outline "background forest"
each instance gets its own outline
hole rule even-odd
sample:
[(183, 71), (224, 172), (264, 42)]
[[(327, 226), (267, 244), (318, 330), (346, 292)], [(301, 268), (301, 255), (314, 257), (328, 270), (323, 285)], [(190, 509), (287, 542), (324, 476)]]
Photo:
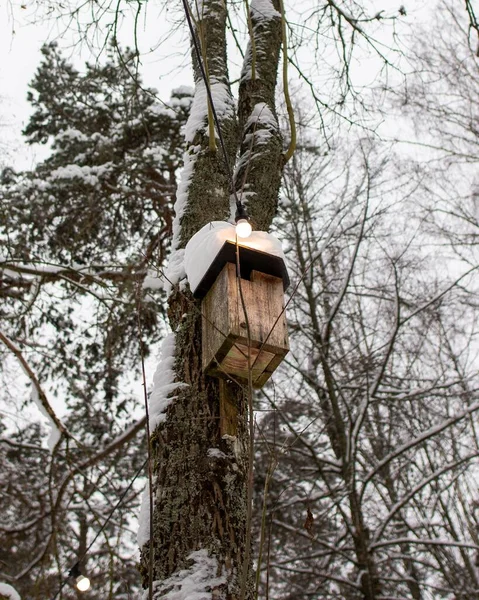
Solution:
[[(479, 339), (479, 183), (477, 176), (479, 137), (479, 27), (472, 2), (442, 0), (431, 11), (428, 25), (408, 21), (408, 5), (373, 13), (367, 3), (325, 1), (314, 32), (290, 10), (288, 57), (297, 136), (297, 149), (285, 167), (273, 232), (283, 244), (292, 283), (286, 295), (291, 351), (269, 384), (255, 395), (254, 546), (257, 597), (276, 599), (474, 600), (479, 597)], [(141, 597), (136, 532), (141, 496), (146, 480), (145, 399), (135, 391), (146, 364), (146, 396), (160, 343), (169, 331), (166, 280), (177, 186), (183, 164), (184, 134), (193, 101), (193, 88), (179, 87), (167, 98), (142, 84), (138, 53), (112, 39), (98, 59), (78, 68), (55, 41), (46, 44), (28, 95), (32, 113), (23, 133), (27, 144), (47, 146), (49, 156), (29, 171), (19, 171), (12, 156), (2, 157), (0, 214), (0, 582), (13, 586), (22, 599), (75, 598), (127, 600)], [(93, 583), (84, 596), (64, 583), (65, 573), (87, 552), (81, 565)], [(287, 143), (291, 133), (282, 92), (278, 108)], [(247, 35), (248, 23), (240, 20), (230, 35)], [(230, 16), (236, 24), (241, 7), (233, 5)], [(364, 584), (364, 564), (374, 577)], [(326, 39), (331, 53), (321, 54)]]

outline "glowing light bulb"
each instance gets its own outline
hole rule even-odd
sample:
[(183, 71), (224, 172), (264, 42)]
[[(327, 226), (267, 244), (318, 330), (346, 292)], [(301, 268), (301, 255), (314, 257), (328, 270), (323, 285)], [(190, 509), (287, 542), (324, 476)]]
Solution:
[(90, 587), (90, 580), (86, 577), (82, 575), (81, 575), (76, 578), (76, 586), (79, 591), (87, 591)]
[(237, 236), (242, 238), (246, 238), (250, 236), (252, 232), (252, 227), (250, 223), (247, 219), (242, 218), (237, 221), (236, 226), (236, 232)]

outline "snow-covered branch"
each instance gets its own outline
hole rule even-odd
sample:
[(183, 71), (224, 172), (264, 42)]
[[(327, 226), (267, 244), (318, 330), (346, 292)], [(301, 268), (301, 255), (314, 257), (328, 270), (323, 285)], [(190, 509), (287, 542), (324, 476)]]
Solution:
[(33, 388), (32, 397), (38, 407), (42, 413), (50, 422), (51, 428), (51, 432), (48, 443), (50, 449), (52, 452), (60, 441), (62, 434), (73, 439), (71, 435), (56, 414), (52, 407), (35, 374), (24, 357), (20, 349), (5, 335), (0, 330), (0, 339), (4, 344), (15, 356), (19, 362), (25, 373), (32, 383)]

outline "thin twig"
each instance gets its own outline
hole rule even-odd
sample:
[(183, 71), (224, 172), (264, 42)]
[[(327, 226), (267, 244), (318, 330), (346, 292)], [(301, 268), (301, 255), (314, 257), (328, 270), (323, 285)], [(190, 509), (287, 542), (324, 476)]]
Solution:
[(285, 12), (283, 0), (279, 0), (279, 4), (281, 13), (282, 41), (283, 49), (283, 87), (286, 106), (289, 120), (291, 137), (288, 149), (284, 155), (284, 164), (292, 157), (296, 147), (296, 127), (294, 117), (294, 113), (289, 92), (288, 76), (287, 72), (288, 66), (287, 37)]

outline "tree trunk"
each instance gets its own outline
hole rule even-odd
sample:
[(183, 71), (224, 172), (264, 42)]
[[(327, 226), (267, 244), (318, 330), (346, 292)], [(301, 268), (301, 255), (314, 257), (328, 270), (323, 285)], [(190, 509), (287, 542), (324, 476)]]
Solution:
[[(187, 289), (180, 289), (176, 284), (169, 299), (169, 319), (176, 338), (175, 370), (177, 382), (187, 383), (174, 393), (175, 398), (166, 411), (167, 419), (156, 428), (150, 437), (154, 478), (153, 493), (153, 564), (154, 598), (161, 598), (171, 589), (186, 591), (185, 577), (195, 572), (202, 581), (197, 589), (225, 600), (241, 598), (242, 577), (246, 577), (245, 598), (252, 598), (252, 571), (246, 546), (247, 514), (248, 459), (251, 440), (248, 434), (248, 391), (232, 382), (221, 383), (222, 399), (237, 407), (236, 423), (231, 424), (234, 435), (224, 435), (224, 429), (220, 429), (220, 385), (218, 380), (204, 375), (201, 366), (201, 319), (200, 304)], [(205, 0), (195, 23), (214, 98), (222, 94), (223, 102), (218, 114), (230, 164), (233, 170), (237, 150), (241, 148), (242, 177), (236, 187), (248, 188), (249, 209), (262, 229), (269, 228), (276, 209), (282, 166), (281, 140), (274, 105), (274, 94), (281, 36), (278, 6), (271, 5), (271, 16), (253, 30), (258, 48), (264, 38), (269, 54), (258, 53), (256, 79), (250, 83), (245, 75), (240, 90), (240, 132), (228, 83), (225, 36), (226, 6), (222, 0)], [(216, 150), (211, 149), (208, 124), (205, 118), (201, 127), (191, 133), (190, 126), (197, 120), (198, 110), (207, 115), (204, 86), (193, 47), (193, 60), (196, 88), (192, 117), (186, 129), (188, 147), (185, 165), (190, 168), (190, 179), (180, 183), (176, 211), (172, 261), (181, 260), (182, 249), (197, 230), (210, 221), (228, 219), (231, 210), (230, 193), (234, 184), (229, 177), (221, 147), (216, 139)], [(260, 102), (265, 103), (274, 119), (267, 123), (267, 144), (257, 150), (257, 140), (248, 135), (255, 123), (258, 130), (264, 127), (262, 117), (254, 118), (253, 109)], [(140, 569), (144, 587), (148, 587), (150, 542), (141, 549)], [(254, 168), (243, 170), (254, 153), (257, 158)], [(258, 13), (253, 0), (251, 9), (253, 19)]]

